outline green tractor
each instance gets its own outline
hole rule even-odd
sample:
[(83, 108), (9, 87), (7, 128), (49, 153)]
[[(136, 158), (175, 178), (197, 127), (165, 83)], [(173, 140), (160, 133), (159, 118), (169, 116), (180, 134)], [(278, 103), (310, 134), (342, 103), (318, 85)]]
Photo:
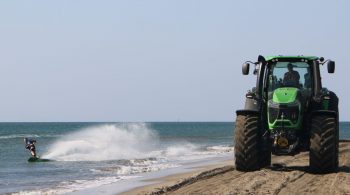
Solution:
[(259, 56), (257, 62), (248, 61), (243, 64), (242, 71), (243, 75), (248, 75), (250, 65), (255, 65), (254, 72), (257, 78), (256, 86), (246, 94), (245, 109), (236, 111), (237, 116), (236, 121), (234, 141), (235, 141), (235, 161), (236, 169), (242, 171), (254, 171), (271, 165), (271, 154), (280, 155), (294, 155), (300, 152), (309, 150), (309, 164), (312, 171), (318, 173), (322, 173), (333, 172), (337, 170), (338, 166), (339, 115), (338, 108), (338, 98), (334, 92), (322, 87), (320, 72), (320, 65), (327, 64), (328, 69), (328, 73), (334, 73), (335, 67), (335, 62), (330, 60), (326, 60), (322, 57), (306, 56), (269, 56), (267, 57)]

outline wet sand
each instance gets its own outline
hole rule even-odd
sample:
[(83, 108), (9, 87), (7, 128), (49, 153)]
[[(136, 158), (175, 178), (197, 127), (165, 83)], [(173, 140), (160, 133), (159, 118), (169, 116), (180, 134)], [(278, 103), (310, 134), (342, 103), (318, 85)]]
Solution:
[(323, 174), (314, 174), (310, 172), (308, 167), (309, 159), (309, 152), (304, 152), (294, 156), (272, 156), (272, 166), (258, 171), (245, 173), (235, 170), (233, 161), (227, 161), (204, 167), (200, 167), (189, 173), (174, 175), (163, 178), (155, 179), (158, 183), (134, 189), (123, 194), (127, 195), (134, 194), (316, 194), (350, 194), (350, 141), (341, 141), (339, 150), (339, 170), (337, 173)]

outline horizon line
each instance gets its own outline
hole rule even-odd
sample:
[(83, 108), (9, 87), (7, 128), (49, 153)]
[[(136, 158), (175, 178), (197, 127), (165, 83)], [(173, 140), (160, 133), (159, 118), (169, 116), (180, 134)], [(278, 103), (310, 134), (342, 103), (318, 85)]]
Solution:
[[(0, 123), (209, 123), (207, 122), (216, 123), (227, 123), (236, 122), (234, 121), (0, 121)], [(350, 121), (338, 121), (341, 122), (350, 122)]]

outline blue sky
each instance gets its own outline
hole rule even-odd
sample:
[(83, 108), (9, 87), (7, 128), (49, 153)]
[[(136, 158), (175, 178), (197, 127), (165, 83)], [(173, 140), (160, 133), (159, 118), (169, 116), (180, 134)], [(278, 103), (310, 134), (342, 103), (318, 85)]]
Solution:
[(336, 61), (336, 73), (332, 75), (326, 73), (326, 66), (322, 72), (324, 85), (338, 94), (340, 98), (340, 120), (350, 120), (349, 102), (350, 94), (348, 87), (350, 67), (348, 61), (350, 48), (349, 1), (225, 1), (188, 0), (166, 1), (142, 1), (138, 0), (118, 1), (18, 1), (14, 0), (0, 2), (0, 121), (233, 121), (235, 117), (235, 110), (244, 107), (244, 95), (255, 83), (255, 77), (241, 75), (241, 64), (246, 60), (255, 60), (259, 54), (265, 55), (278, 54), (323, 56)]

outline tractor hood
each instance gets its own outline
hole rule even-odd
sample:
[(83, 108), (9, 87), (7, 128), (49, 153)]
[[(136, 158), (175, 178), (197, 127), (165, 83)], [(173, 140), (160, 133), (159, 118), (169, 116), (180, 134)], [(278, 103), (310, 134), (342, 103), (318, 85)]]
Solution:
[(274, 91), (273, 96), (273, 102), (276, 103), (291, 103), (295, 101), (297, 96), (298, 90), (297, 88), (291, 87), (282, 87), (284, 88), (279, 88)]

